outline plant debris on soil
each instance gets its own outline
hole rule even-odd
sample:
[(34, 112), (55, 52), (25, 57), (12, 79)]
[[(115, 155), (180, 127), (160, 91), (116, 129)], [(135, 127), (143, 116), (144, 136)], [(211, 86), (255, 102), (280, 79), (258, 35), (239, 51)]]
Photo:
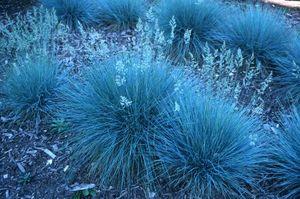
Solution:
[[(76, 198), (76, 194), (83, 190), (92, 189), (96, 191), (96, 198), (157, 198), (155, 193), (148, 190), (144, 190), (138, 186), (131, 187), (130, 191), (126, 190), (119, 192), (112, 187), (104, 188), (97, 187), (91, 182), (80, 180), (80, 182), (68, 183), (65, 177), (70, 167), (68, 163), (68, 151), (63, 147), (63, 143), (67, 135), (62, 136), (49, 133), (44, 129), (43, 134), (36, 134), (36, 132), (29, 132), (22, 129), (15, 130), (1, 129), (0, 134), (1, 143), (0, 146), (0, 198), (13, 199), (17, 198), (26, 199), (31, 199), (35, 198), (44, 199)], [(166, 193), (158, 198), (174, 198), (176, 194), (170, 194)]]
[[(63, 141), (65, 137), (45, 133), (42, 135), (36, 135), (35, 132), (27, 132), (21, 129), (17, 130), (12, 130), (2, 129), (0, 134), (1, 140), (0, 155), (0, 198), (72, 198), (75, 192), (88, 188), (95, 188), (90, 184), (81, 184), (77, 183), (71, 184), (67, 184), (65, 176), (69, 169), (67, 152), (63, 148)], [(110, 194), (112, 199), (118, 196), (112, 191), (105, 193), (105, 191), (101, 193), (103, 198), (109, 198), (107, 194)]]
[(30, 8), (32, 6), (37, 4), (37, 0), (1, 0), (0, 3), (0, 18), (1, 20), (1, 16), (8, 14), (6, 15), (10, 16), (17, 15), (17, 14), (26, 12), (26, 10)]
[(50, 135), (46, 133), (42, 135), (36, 135), (35, 132), (27, 132), (21, 129), (13, 130), (2, 129), (0, 136), (1, 140), (0, 153), (0, 198), (64, 198), (71, 195), (67, 191), (68, 186), (65, 181), (64, 174), (67, 163), (67, 159), (66, 155), (62, 150), (62, 138), (56, 135)]

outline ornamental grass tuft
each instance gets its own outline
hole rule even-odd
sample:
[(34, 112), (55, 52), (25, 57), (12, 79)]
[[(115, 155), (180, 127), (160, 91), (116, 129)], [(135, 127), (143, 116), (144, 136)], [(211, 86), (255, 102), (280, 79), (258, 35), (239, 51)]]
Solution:
[(280, 65), (279, 69), (280, 73), (279, 77), (277, 79), (277, 83), (281, 87), (277, 91), (279, 95), (284, 101), (289, 100), (290, 100), (295, 103), (298, 104), (300, 103), (300, 38), (298, 38), (293, 44), (293, 45), (290, 52), (290, 59), (284, 64)]
[(239, 112), (235, 111), (234, 107), (225, 102), (211, 98), (205, 95), (199, 96), (192, 92), (186, 92), (175, 102), (178, 110), (168, 117), (176, 119), (172, 125), (173, 129), (166, 133), (162, 143), (158, 149), (159, 159), (164, 168), (168, 186), (174, 191), (179, 191), (189, 195), (193, 198), (248, 198), (252, 196), (252, 190), (259, 190), (256, 180), (256, 176), (259, 171), (261, 162), (264, 162), (262, 142), (262, 131), (260, 127), (260, 122), (255, 118), (246, 116), (243, 112)]
[(46, 7), (46, 8), (55, 9), (56, 13), (61, 21), (62, 21), (68, 25), (72, 28), (77, 28), (80, 24), (87, 27), (95, 25), (98, 21), (99, 9), (100, 5), (98, 0), (90, 0), (86, 1), (82, 0), (41, 0), (42, 5)]
[(147, 2), (144, 0), (100, 0), (101, 4), (99, 12), (99, 25), (102, 26), (107, 27), (113, 30), (121, 31), (129, 29), (134, 29), (139, 19), (139, 18), (143, 18), (145, 14), (147, 6)]
[(168, 51), (170, 57), (176, 62), (182, 62), (189, 58), (191, 52), (194, 58), (201, 61), (202, 51), (205, 46), (206, 42), (210, 41), (210, 40), (213, 35), (212, 33), (214, 29), (221, 20), (225, 12), (221, 5), (212, 1), (182, 0), (162, 0), (158, 5), (158, 22), (162, 31), (169, 36), (172, 41), (172, 45), (170, 46)]
[(272, 157), (269, 168), (270, 179), (272, 183), (272, 189), (279, 197), (286, 198), (300, 198), (300, 124), (299, 107), (298, 109), (294, 109), (291, 115), (282, 117), (283, 125), (281, 130), (278, 135), (278, 140), (277, 138), (270, 149), (270, 157)]
[(249, 57), (254, 56), (267, 70), (276, 71), (280, 65), (286, 62), (286, 60), (289, 56), (289, 50), (292, 43), (294, 41), (295, 35), (293, 30), (289, 28), (287, 24), (279, 14), (269, 10), (260, 8), (251, 7), (243, 11), (240, 10), (230, 16), (219, 25), (213, 38), (214, 42), (218, 41), (221, 46), (225, 42), (228, 47), (236, 50), (241, 49), (243, 53)]
[(38, 55), (35, 57), (20, 59), (12, 68), (8, 70), (1, 85), (1, 94), (3, 98), (3, 104), (1, 112), (10, 120), (12, 120), (14, 124), (21, 125), (27, 124), (36, 126), (43, 122), (44, 123), (55, 114), (56, 110), (54, 104), (58, 102), (59, 90), (65, 81), (59, 71), (59, 65), (49, 57)]
[(155, 177), (155, 166), (154, 162), (156, 159), (155, 146), (168, 121), (163, 117), (166, 105), (172, 97), (178, 81), (180, 80), (180, 73), (173, 72), (167, 64), (158, 62), (146, 63), (136, 58), (124, 56), (120, 58), (114, 58), (96, 65), (86, 72), (84, 76), (84, 83), (74, 83), (65, 93), (64, 102), (62, 105), (62, 110), (61, 117), (71, 125), (70, 131), (73, 133), (70, 146), (73, 152), (71, 157), (74, 169), (71, 174), (79, 174), (89, 178), (102, 185), (111, 186), (121, 190), (136, 184), (144, 186), (148, 186)]

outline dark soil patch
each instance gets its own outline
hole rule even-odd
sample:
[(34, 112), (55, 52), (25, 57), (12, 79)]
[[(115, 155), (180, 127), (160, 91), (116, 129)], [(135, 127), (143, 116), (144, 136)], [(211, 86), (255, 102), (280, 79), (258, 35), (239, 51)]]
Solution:
[[(2, 129), (0, 136), (1, 141), (0, 152), (0, 198), (66, 198), (70, 193), (65, 192), (67, 185), (65, 179), (64, 169), (67, 163), (67, 159), (62, 149), (63, 145), (63, 137), (55, 135), (47, 135), (47, 131), (42, 135), (36, 135), (35, 132), (26, 132), (20, 129), (16, 131), (14, 130), (8, 130)], [(54, 159), (41, 149), (47, 149), (53, 152), (56, 156)], [(52, 165), (50, 163), (52, 159)]]
[(6, 14), (11, 17), (19, 14), (22, 13), (26, 12), (26, 10), (32, 7), (32, 6), (37, 4), (38, 0), (1, 0), (0, 3), (0, 18), (5, 16), (5, 14)]
[[(42, 199), (56, 199), (75, 198), (76, 192), (71, 190), (73, 185), (77, 185), (93, 183), (88, 180), (77, 177), (73, 180), (69, 180), (67, 174), (70, 169), (69, 160), (69, 155), (68, 150), (64, 149), (65, 144), (68, 134), (60, 135), (44, 131), (37, 135), (36, 132), (25, 131), (21, 129), (17, 130), (0, 129), (0, 198), (9, 199), (31, 199), (35, 198)], [(128, 199), (134, 198), (136, 199), (147, 198), (148, 190), (145, 190), (138, 186), (134, 186), (128, 190), (116, 191), (113, 187), (103, 188), (97, 187), (93, 188), (96, 192), (96, 198), (110, 199), (117, 198)], [(166, 193), (159, 196), (154, 196), (151, 198), (164, 198), (168, 199), (175, 198), (182, 198), (173, 194)], [(49, 149), (56, 157), (54, 158), (44, 151)], [(84, 197), (87, 199), (91, 197)]]

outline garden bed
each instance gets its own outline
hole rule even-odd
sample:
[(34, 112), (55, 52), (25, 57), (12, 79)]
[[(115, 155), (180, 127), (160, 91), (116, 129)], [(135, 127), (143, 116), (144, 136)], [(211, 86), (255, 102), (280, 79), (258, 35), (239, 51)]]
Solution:
[(63, 6), (43, 1), (46, 8), (36, 7), (26, 13), (19, 10), (27, 10), (32, 1), (24, 2), (21, 6), (4, 5), (12, 19), (2, 18), (0, 29), (0, 54), (1, 58), (0, 83), (0, 198), (190, 198), (228, 198), (232, 197), (283, 198), (296, 198), (300, 196), (299, 169), (300, 120), (297, 110), (300, 101), (299, 82), (300, 47), (299, 30), (300, 14), (298, 10), (286, 10), (287, 23), (284, 17), (273, 11), (282, 8), (265, 6), (249, 7), (229, 6), (213, 2), (205, 3), (181, 0), (153, 2), (107, 0), (105, 6), (97, 7), (96, 1), (71, 1)]

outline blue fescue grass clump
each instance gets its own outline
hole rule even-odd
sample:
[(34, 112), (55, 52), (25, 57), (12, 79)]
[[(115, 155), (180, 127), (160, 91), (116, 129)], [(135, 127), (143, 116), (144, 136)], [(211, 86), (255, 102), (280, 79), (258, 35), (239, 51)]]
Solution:
[(71, 142), (73, 166), (74, 170), (71, 174), (71, 176), (80, 171), (86, 171), (84, 178), (88, 176), (102, 185), (112, 186), (118, 189), (127, 188), (135, 184), (144, 185), (149, 183), (154, 176), (154, 163), (155, 157), (154, 146), (162, 131), (161, 125), (166, 123), (165, 118), (161, 116), (165, 109), (165, 105), (174, 93), (175, 85), (180, 75), (170, 72), (170, 68), (163, 63), (151, 63), (146, 64), (138, 59), (125, 57), (118, 58), (114, 58), (96, 65), (86, 72), (84, 76), (85, 82), (84, 84), (75, 83), (65, 94), (65, 101), (62, 105), (62, 113), (60, 116), (71, 125), (70, 131), (73, 132)]
[(242, 52), (250, 57), (254, 55), (256, 59), (262, 63), (266, 67), (273, 70), (278, 66), (285, 62), (287, 57), (289, 57), (289, 50), (295, 35), (293, 30), (291, 30), (283, 19), (281, 15), (270, 10), (259, 8), (251, 7), (243, 11), (236, 12), (230, 16), (220, 24), (213, 39), (221, 44), (226, 43), (226, 45), (234, 49), (240, 48)]
[(139, 19), (144, 17), (147, 8), (147, 4), (145, 0), (102, 0), (100, 9), (99, 14), (99, 25), (110, 28), (110, 29), (120, 31), (130, 29), (134, 29)]
[(1, 112), (10, 120), (17, 125), (37, 125), (53, 116), (55, 109), (53, 105), (58, 101), (58, 91), (64, 81), (59, 74), (59, 65), (55, 62), (45, 56), (39, 56), (36, 57), (20, 59), (7, 73), (1, 85), (1, 94), (3, 98), (2, 100), (3, 104)]
[(175, 103), (178, 111), (168, 117), (175, 118), (172, 131), (167, 133), (158, 149), (159, 158), (165, 169), (165, 176), (167, 176), (169, 186), (174, 190), (189, 194), (193, 198), (246, 198), (251, 196), (251, 190), (259, 189), (255, 180), (256, 172), (259, 171), (260, 165), (264, 160), (263, 155), (264, 154), (262, 146), (260, 122), (256, 119), (245, 115), (241, 112), (236, 112), (232, 106), (223, 101), (216, 100), (209, 97), (201, 97), (192, 92), (185, 92)]
[(272, 160), (270, 163), (270, 172), (271, 180), (276, 183), (272, 184), (272, 189), (276, 191), (279, 196), (285, 198), (300, 198), (300, 123), (299, 108), (293, 110), (291, 115), (284, 116), (282, 117), (283, 125), (281, 130), (278, 135), (278, 140), (275, 141), (270, 149)]
[(99, 1), (95, 0), (87, 0), (89, 1), (81, 0), (41, 0), (42, 5), (46, 7), (46, 8), (55, 9), (56, 13), (60, 20), (67, 24), (68, 25), (72, 28), (77, 28), (80, 24), (87, 27), (95, 25), (98, 21), (99, 9)]
[(162, 30), (173, 39), (173, 43), (169, 49), (169, 53), (172, 59), (177, 62), (181, 62), (185, 59), (189, 57), (189, 53), (192, 53), (197, 60), (201, 59), (202, 50), (205, 46), (205, 43), (209, 41), (212, 35), (212, 31), (222, 19), (224, 12), (223, 7), (219, 4), (209, 0), (208, 1), (186, 0), (162, 0), (158, 6), (158, 21)]
[(284, 100), (289, 99), (287, 100), (292, 100), (293, 102), (298, 104), (300, 101), (300, 38), (297, 38), (293, 44), (292, 48), (291, 46), (290, 57), (286, 63), (279, 66), (280, 75), (277, 79), (277, 83), (281, 85), (281, 89), (277, 89), (280, 95), (283, 99)]

